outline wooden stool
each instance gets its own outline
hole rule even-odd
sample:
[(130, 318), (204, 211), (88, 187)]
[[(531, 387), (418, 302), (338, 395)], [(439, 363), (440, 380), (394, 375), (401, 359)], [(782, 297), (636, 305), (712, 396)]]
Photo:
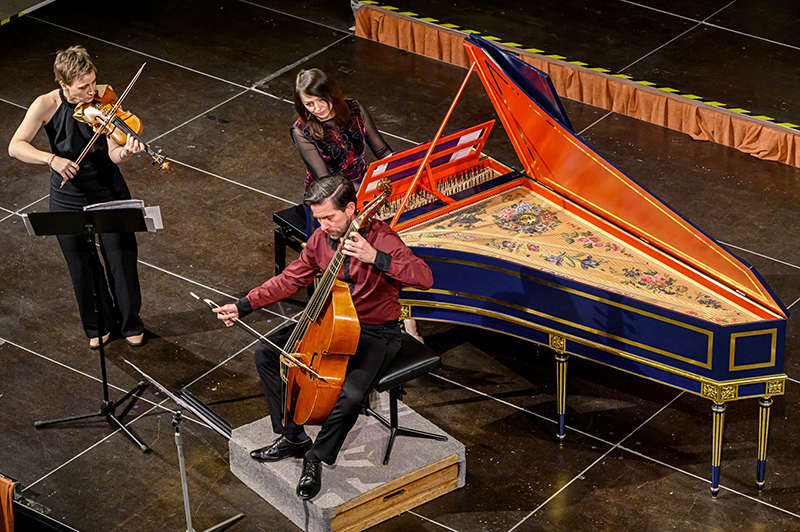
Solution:
[(374, 389), (379, 392), (389, 391), (390, 422), (370, 408), (368, 404), (365, 408), (365, 414), (373, 416), (386, 427), (390, 429), (390, 435), (383, 463), (388, 464), (395, 438), (399, 435), (433, 439), (440, 441), (446, 441), (448, 437), (398, 426), (398, 410), (397, 403), (406, 393), (402, 385), (407, 382), (437, 369), (441, 368), (441, 357), (435, 352), (405, 332), (402, 335), (402, 344), (401, 348)]

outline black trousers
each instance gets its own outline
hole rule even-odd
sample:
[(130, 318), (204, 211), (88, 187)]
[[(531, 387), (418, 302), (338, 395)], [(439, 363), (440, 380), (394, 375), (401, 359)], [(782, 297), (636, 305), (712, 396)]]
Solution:
[[(94, 243), (90, 243), (85, 237), (69, 235), (58, 235), (58, 241), (67, 263), (75, 294), (84, 331), (89, 338), (102, 336), (118, 327), (124, 336), (135, 336), (145, 331), (139, 315), (141, 307), (141, 294), (138, 273), (138, 250), (135, 233), (110, 233), (98, 235), (101, 254), (106, 267), (93, 257)], [(60, 189), (61, 176), (51, 176), (50, 212), (80, 211), (84, 205), (121, 199), (130, 199), (130, 194), (121, 175), (118, 171), (112, 177), (102, 182), (93, 182), (86, 184), (68, 182)], [(102, 332), (98, 327), (94, 300), (93, 275), (98, 275), (101, 310)]]
[[(355, 424), (361, 411), (364, 399), (375, 386), (401, 347), (401, 331), (399, 322), (391, 322), (386, 324), (376, 325), (361, 325), (361, 334), (355, 354), (350, 357), (344, 382), (338, 398), (330, 414), (323, 423), (312, 448), (315, 455), (328, 465), (333, 465), (349, 432)], [(279, 354), (264, 342), (260, 342), (255, 351), (255, 363), (261, 380), (272, 422), (273, 430), (276, 434), (291, 435), (300, 434), (304, 429), (290, 420), (285, 429), (280, 422), (282, 407), (282, 389)], [(295, 325), (291, 325), (270, 336), (271, 341), (283, 347)]]

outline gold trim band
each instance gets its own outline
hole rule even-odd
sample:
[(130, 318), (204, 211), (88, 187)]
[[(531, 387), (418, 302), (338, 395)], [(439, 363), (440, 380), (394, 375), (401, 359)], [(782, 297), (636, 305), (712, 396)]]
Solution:
[[(775, 365), (776, 356), (777, 334), (777, 329), (773, 328), (732, 334), (731, 337), (729, 361), (729, 371), (737, 371), (762, 368), (767, 367), (771, 367)], [(761, 335), (768, 334), (772, 335), (771, 342), (771, 354), (769, 362), (737, 366), (735, 363), (735, 345), (738, 338)]]
[[(677, 354), (638, 342), (621, 337), (596, 329), (522, 306), (492, 298), (459, 292), (432, 288), (423, 292), (447, 295), (487, 302), (510, 308), (530, 314), (548, 319), (564, 325), (579, 329), (627, 344), (693, 365), (706, 369), (711, 369), (712, 365), (713, 331), (709, 331), (674, 320), (662, 317), (652, 313), (641, 311), (625, 305), (617, 304), (603, 298), (589, 295), (579, 291), (557, 286), (544, 281), (530, 279), (542, 284), (565, 291), (569, 293), (608, 305), (615, 306), (623, 310), (636, 313), (703, 334), (707, 337), (706, 363), (700, 361), (681, 356)], [(404, 288), (404, 292), (422, 292), (424, 291), (412, 288)], [(514, 273), (505, 270), (505, 273)]]
[[(739, 386), (765, 383), (765, 389), (764, 396), (784, 395), (785, 389), (785, 381), (789, 378), (785, 374), (739, 379), (732, 381), (716, 381), (623, 351), (612, 349), (600, 344), (511, 316), (488, 310), (448, 303), (403, 299), (400, 303), (409, 307), (436, 308), (480, 315), (513, 323), (549, 334), (548, 341), (554, 336), (612, 354), (616, 356), (700, 383), (700, 393), (619, 367), (574, 353), (574, 355), (657, 383), (686, 391), (715, 401), (719, 403), (741, 399), (738, 393)], [(514, 334), (498, 331), (513, 337), (528, 341), (533, 340)], [(469, 326), (489, 330), (496, 330), (475, 325)], [(533, 342), (540, 345), (551, 346), (538, 342)], [(424, 319), (414, 315), (414, 319)]]

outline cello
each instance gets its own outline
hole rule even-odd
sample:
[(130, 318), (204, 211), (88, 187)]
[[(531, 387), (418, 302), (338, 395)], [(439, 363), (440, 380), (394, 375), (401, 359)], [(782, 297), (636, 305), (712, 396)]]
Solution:
[[(282, 408), (280, 414), (281, 424), (286, 427), (290, 418), (298, 425), (310, 424), (319, 426), (328, 416), (336, 403), (344, 381), (349, 357), (355, 353), (360, 338), (360, 325), (347, 284), (336, 279), (345, 259), (344, 248), (346, 236), (341, 239), (338, 249), (324, 273), (284, 348), (280, 347), (237, 318), (233, 322), (280, 353), (280, 372), (282, 383)], [(349, 225), (345, 236), (359, 230), (381, 205), (391, 193), (392, 185), (388, 179), (382, 179), (377, 186), (378, 195), (362, 209)], [(220, 307), (210, 299), (202, 299), (212, 310)], [(190, 293), (194, 298), (202, 300), (198, 295)]]
[(336, 278), (344, 262), (344, 243), (350, 234), (359, 230), (370, 218), (391, 193), (392, 185), (387, 178), (378, 183), (378, 195), (353, 219), (339, 245), (337, 251), (319, 281), (313, 294), (285, 346), (281, 359), (282, 398), (284, 406), (281, 418), (285, 428), (291, 415), (297, 425), (309, 424), (320, 425), (327, 418), (336, 402), (343, 384), (349, 357), (354, 354), (359, 342), (360, 326), (347, 284)]

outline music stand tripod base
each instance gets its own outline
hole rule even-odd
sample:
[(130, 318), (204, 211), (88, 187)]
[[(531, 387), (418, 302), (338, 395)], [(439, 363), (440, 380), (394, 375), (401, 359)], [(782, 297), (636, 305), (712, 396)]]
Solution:
[[(121, 421), (138, 400), (143, 392), (149, 386), (146, 382), (141, 381), (132, 389), (125, 394), (122, 398), (117, 401), (111, 401), (107, 399), (103, 401), (99, 411), (92, 413), (42, 421), (35, 421), (34, 426), (37, 430), (51, 425), (69, 422), (96, 417), (105, 417), (108, 422), (114, 424), (121, 430), (139, 447), (142, 452), (149, 452), (150, 448), (146, 445)], [(118, 418), (115, 412), (117, 407), (129, 399), (133, 398)]]
[[(149, 447), (142, 442), (121, 420), (133, 407), (148, 386), (145, 381), (141, 381), (118, 401), (111, 401), (109, 397), (104, 348), (102, 319), (99, 274), (96, 270), (99, 260), (95, 238), (97, 233), (129, 233), (148, 230), (143, 210), (135, 208), (66, 212), (29, 213), (25, 215), (25, 224), (30, 233), (38, 236), (47, 235), (76, 235), (85, 237), (91, 250), (93, 298), (98, 327), (99, 351), (100, 355), (103, 398), (99, 411), (70, 417), (34, 422), (34, 428), (40, 429), (51, 425), (104, 416), (108, 422), (114, 424), (121, 430), (144, 452), (149, 452)], [(118, 417), (116, 409), (128, 399), (132, 400)]]

